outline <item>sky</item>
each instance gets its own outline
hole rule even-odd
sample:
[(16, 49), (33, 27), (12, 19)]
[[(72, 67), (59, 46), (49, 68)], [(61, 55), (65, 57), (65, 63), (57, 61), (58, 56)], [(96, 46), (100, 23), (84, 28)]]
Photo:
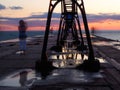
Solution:
[[(22, 19), (26, 21), (28, 25), (28, 30), (44, 30), (46, 25), (47, 14), (50, 0), (0, 0), (0, 31), (17, 30), (18, 30), (18, 21)], [(86, 11), (89, 28), (94, 27), (98, 30), (120, 30), (120, 0), (83, 0), (84, 2), (85, 9)], [(53, 29), (57, 29), (57, 28), (59, 24), (59, 19), (61, 9), (60, 4), (55, 8), (52, 18), (51, 26), (55, 28)]]

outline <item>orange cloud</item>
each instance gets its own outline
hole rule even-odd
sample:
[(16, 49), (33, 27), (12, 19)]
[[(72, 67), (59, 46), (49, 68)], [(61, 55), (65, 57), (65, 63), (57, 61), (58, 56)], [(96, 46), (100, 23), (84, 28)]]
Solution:
[(28, 27), (28, 30), (32, 30), (30, 31), (35, 30), (45, 30), (45, 27), (43, 26), (35, 26), (33, 27)]
[[(89, 27), (90, 30), (92, 28), (90, 27), (95, 27), (96, 30), (120, 30), (120, 20), (105, 20), (103, 21), (104, 20), (101, 21), (97, 22), (99, 21), (95, 22), (90, 22), (88, 23)], [(16, 32), (18, 30), (18, 26), (17, 26), (13, 24), (14, 25), (10, 24), (12, 25), (8, 24), (0, 24), (0, 31), (9, 31), (7, 30), (11, 31), (15, 30)], [(34, 30), (45, 30), (45, 25), (40, 26), (36, 25), (37, 26), (28, 26), (28, 30), (31, 30), (29, 31)], [(55, 24), (52, 24), (50, 28), (52, 28), (54, 30), (58, 30), (59, 24), (57, 23), (53, 23)], [(83, 26), (81, 23), (82, 26), (81, 26), (83, 30)]]
[(120, 20), (116, 21), (118, 20), (104, 20), (106, 21), (97, 22), (93, 22), (89, 23), (89, 28), (94, 27), (98, 30), (120, 30)]
[(1, 24), (0, 25), (0, 31), (13, 31), (18, 29), (19, 28), (13, 25)]

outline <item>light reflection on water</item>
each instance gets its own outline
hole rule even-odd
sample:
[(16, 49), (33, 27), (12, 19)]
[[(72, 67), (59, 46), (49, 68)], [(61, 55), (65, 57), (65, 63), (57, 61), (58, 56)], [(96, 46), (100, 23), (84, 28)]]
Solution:
[(109, 41), (111, 42), (103, 41), (97, 41), (99, 42), (95, 42), (92, 44), (99, 46), (111, 46), (119, 50), (120, 50), (120, 41)]
[(23, 69), (25, 70), (20, 70), (13, 73), (7, 76), (0, 81), (0, 86), (16, 86), (20, 87), (21, 86), (25, 86), (25, 83), (26, 81), (32, 79), (30, 78), (35, 78), (35, 72), (33, 70), (29, 69)]
[(94, 82), (96, 78), (103, 78), (103, 77), (100, 72), (94, 73), (86, 72), (74, 69), (56, 69), (49, 73), (51, 74), (47, 75), (44, 79), (41, 75), (43, 74), (39, 73), (36, 73), (35, 70), (27, 69), (23, 70), (16, 71), (16, 72), (9, 75), (4, 78), (5, 79), (0, 80), (0, 86), (5, 86), (20, 87), (29, 87), (35, 84), (36, 85), (48, 85), (60, 83), (71, 83), (75, 84), (80, 83), (78, 84), (82, 83), (85, 83)]
[[(80, 54), (77, 54), (77, 58), (74, 59), (75, 55), (74, 55), (73, 59), (63, 59), (63, 57), (66, 58), (66, 56), (64, 55), (59, 55), (59, 59), (57, 59), (57, 55), (51, 55), (50, 59), (54, 60), (53, 61), (53, 66), (61, 68), (72, 67), (74, 67), (79, 64), (83, 63), (83, 59), (82, 61), (81, 56)], [(84, 59), (88, 58), (85, 54), (84, 56)], [(71, 65), (70, 66), (70, 64), (71, 64)]]

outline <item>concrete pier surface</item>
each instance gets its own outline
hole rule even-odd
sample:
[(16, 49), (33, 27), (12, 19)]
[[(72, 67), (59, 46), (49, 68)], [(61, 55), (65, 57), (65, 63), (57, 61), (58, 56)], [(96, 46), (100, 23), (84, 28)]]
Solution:
[[(0, 46), (0, 90), (120, 90), (120, 51), (119, 46), (120, 48), (120, 42), (107, 39), (96, 36), (94, 36), (93, 38), (92, 36), (92, 41), (95, 54), (95, 57), (100, 59), (101, 68), (99, 72), (97, 73), (88, 73), (80, 70), (68, 69), (53, 70), (51, 74), (50, 73), (46, 79), (39, 77), (39, 74), (35, 75), (35, 71), (34, 70), (35, 66), (35, 62), (40, 59), (41, 55), (41, 51), (43, 42), (43, 38), (41, 37), (36, 37), (27, 43), (27, 50), (25, 55), (20, 55), (18, 51), (19, 51), (19, 46), (17, 42), (13, 42), (1, 43)], [(53, 36), (49, 37), (51, 38), (50, 40), (54, 41), (54, 37)], [(49, 46), (53, 45), (51, 44), (53, 43), (49, 43)], [(20, 78), (22, 78), (23, 79), (21, 81)], [(31, 84), (35, 83), (34, 84), (34, 85)], [(37, 78), (37, 83), (36, 81)], [(27, 83), (26, 85), (24, 84)]]

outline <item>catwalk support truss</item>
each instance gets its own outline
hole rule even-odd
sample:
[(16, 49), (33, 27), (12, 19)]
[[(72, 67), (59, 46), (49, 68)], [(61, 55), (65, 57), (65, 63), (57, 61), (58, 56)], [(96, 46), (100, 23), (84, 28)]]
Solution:
[[(55, 8), (58, 4), (59, 2), (61, 5), (61, 15), (60, 19), (59, 28), (57, 36), (56, 45), (54, 48), (55, 49), (57, 49), (57, 52), (60, 52), (62, 47), (66, 46), (65, 45), (65, 39), (66, 41), (69, 34), (70, 32), (73, 39), (70, 41), (74, 41), (72, 43), (72, 45), (76, 46), (76, 50), (83, 52), (85, 48), (88, 52), (88, 59), (86, 60), (81, 64), (77, 66), (78, 69), (82, 68), (86, 70), (94, 71), (98, 71), (100, 67), (99, 61), (95, 59), (92, 45), (91, 40), (90, 34), (88, 26), (88, 24), (85, 11), (84, 4), (83, 0), (50, 0), (49, 8), (48, 12), (48, 16), (47, 19), (45, 32), (43, 45), (41, 57), (41, 60), (38, 60), (36, 63), (36, 68), (37, 70), (41, 70), (41, 68), (47, 68), (52, 67), (52, 62), (49, 62), (47, 54), (46, 55), (47, 49), (48, 41), (50, 29), (52, 15)], [(83, 22), (85, 32), (85, 36), (87, 37), (83, 37), (83, 34), (81, 28), (79, 16), (78, 11), (79, 10), (81, 14), (81, 18)], [(81, 52), (81, 57), (84, 58), (84, 54), (82, 53)], [(85, 41), (84, 38), (86, 38), (86, 44), (88, 45), (85, 45)]]

